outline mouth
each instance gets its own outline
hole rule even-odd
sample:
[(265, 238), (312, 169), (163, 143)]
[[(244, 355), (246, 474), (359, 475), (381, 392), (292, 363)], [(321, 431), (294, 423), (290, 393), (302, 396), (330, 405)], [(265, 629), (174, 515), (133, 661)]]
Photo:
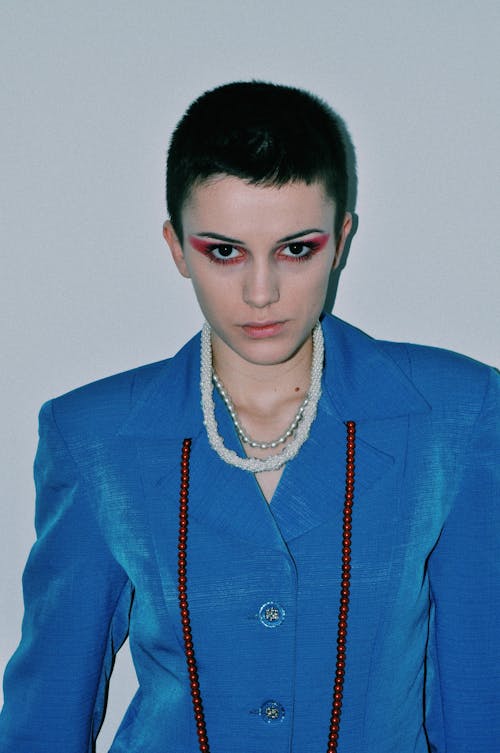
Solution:
[(241, 326), (246, 335), (253, 339), (257, 339), (271, 337), (275, 336), (281, 333), (285, 325), (285, 321), (266, 321), (264, 322), (249, 322)]

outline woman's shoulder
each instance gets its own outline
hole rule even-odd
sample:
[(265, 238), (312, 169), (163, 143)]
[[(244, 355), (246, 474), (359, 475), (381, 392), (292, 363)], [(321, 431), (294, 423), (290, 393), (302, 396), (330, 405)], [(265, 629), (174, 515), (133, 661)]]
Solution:
[(374, 338), (356, 327), (335, 317), (327, 316), (324, 326), (333, 334), (333, 344), (349, 354), (343, 360), (353, 370), (360, 366), (370, 370), (370, 364), (375, 365), (383, 371), (383, 365), (387, 363), (387, 372), (394, 365), (413, 385), (430, 406), (448, 406), (452, 410), (469, 408), (473, 412), (482, 405), (485, 396), (490, 392), (497, 401), (500, 388), (500, 374), (495, 368), (460, 353), (443, 348), (406, 342), (396, 342)]
[(72, 434), (80, 432), (103, 435), (109, 433), (116, 433), (138, 407), (147, 402), (160, 391), (166, 403), (174, 399), (173, 394), (181, 384), (185, 385), (192, 377), (193, 362), (198, 354), (198, 335), (189, 341), (173, 356), (108, 376), (78, 387), (46, 402), (41, 409), (41, 415), (50, 413), (62, 432)]
[(500, 387), (500, 374), (496, 369), (471, 357), (445, 348), (411, 343), (397, 343), (386, 341), (380, 341), (380, 345), (406, 372), (418, 389), (429, 396), (436, 396), (455, 407), (475, 406), (482, 403), (486, 392), (490, 390), (497, 393)]
[(407, 368), (410, 376), (415, 379), (426, 383), (437, 388), (443, 385), (450, 387), (454, 385), (459, 388), (472, 389), (485, 383), (497, 373), (494, 368), (473, 358), (458, 352), (444, 348), (420, 344), (385, 341), (378, 341), (381, 347), (395, 360), (401, 363), (402, 367)]

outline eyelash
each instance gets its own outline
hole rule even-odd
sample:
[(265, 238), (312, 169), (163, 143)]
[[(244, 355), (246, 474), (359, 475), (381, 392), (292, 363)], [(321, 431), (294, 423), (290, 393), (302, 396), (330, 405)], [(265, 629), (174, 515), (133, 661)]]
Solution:
[[(240, 247), (222, 243), (207, 244), (202, 251), (208, 258), (211, 263), (223, 265), (227, 265), (241, 262), (245, 251)], [(285, 255), (281, 257), (293, 263), (308, 262), (316, 252), (321, 249), (324, 244), (320, 241), (313, 240), (311, 241), (293, 242), (279, 247), (277, 253), (291, 246), (301, 246), (309, 249), (309, 252), (301, 256)], [(213, 251), (222, 248), (236, 249), (243, 255), (230, 259), (221, 259), (214, 256)]]

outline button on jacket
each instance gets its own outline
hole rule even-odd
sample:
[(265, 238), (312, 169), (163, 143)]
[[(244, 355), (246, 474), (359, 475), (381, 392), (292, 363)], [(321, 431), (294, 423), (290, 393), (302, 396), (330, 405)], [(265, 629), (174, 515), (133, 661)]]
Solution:
[[(188, 588), (192, 628), (211, 753), (319, 753), (326, 750), (335, 670), (345, 468), (345, 421), (357, 422), (355, 499), (353, 509), (351, 587), (345, 682), (338, 753), (498, 753), (500, 736), (499, 455), (498, 377), (493, 370), (467, 358), (436, 349), (377, 341), (337, 319), (326, 316), (323, 322), (326, 350), (322, 397), (309, 439), (285, 469), (270, 505), (266, 504), (253, 475), (225, 464), (209, 446), (203, 426), (199, 395), (199, 335), (189, 342), (176, 357), (88, 385), (44, 405), (40, 417), (40, 442), (35, 464), (37, 539), (24, 572), (25, 612), (22, 640), (5, 673), (5, 705), (0, 720), (0, 753), (89, 753), (101, 724), (113, 657), (128, 634), (139, 686), (112, 746), (111, 753), (196, 753), (198, 749), (177, 599), (177, 548), (180, 463), (183, 438), (192, 437), (189, 501)], [(227, 446), (240, 446), (225, 407), (216, 395), (216, 416)]]

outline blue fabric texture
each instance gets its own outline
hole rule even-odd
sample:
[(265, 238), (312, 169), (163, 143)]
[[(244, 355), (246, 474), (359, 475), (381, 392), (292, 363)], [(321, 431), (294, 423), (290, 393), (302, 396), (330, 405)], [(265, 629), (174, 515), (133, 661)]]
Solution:
[[(323, 391), (316, 421), (298, 456), (286, 466), (270, 506), (265, 501), (253, 476), (223, 463), (207, 444), (199, 402), (199, 335), (171, 359), (96, 382), (45, 404), (40, 412), (40, 443), (35, 463), (37, 536), (24, 573), (25, 614), (21, 642), (4, 675), (5, 702), (0, 721), (0, 753), (89, 753), (102, 723), (113, 658), (128, 634), (139, 687), (112, 745), (111, 753), (198, 753), (177, 601), (177, 536), (181, 446), (184, 437), (192, 437), (188, 574), (191, 617), (211, 753), (316, 753), (326, 750), (335, 666), (345, 459), (345, 420), (357, 421), (356, 485), (352, 539), (352, 576), (346, 675), (338, 753), (498, 753), (500, 742), (500, 643), (499, 378), (494, 370), (465, 357), (433, 348), (377, 341), (335, 317), (324, 317), (326, 355)], [(240, 446), (224, 405), (217, 398), (216, 415), (227, 445)]]

